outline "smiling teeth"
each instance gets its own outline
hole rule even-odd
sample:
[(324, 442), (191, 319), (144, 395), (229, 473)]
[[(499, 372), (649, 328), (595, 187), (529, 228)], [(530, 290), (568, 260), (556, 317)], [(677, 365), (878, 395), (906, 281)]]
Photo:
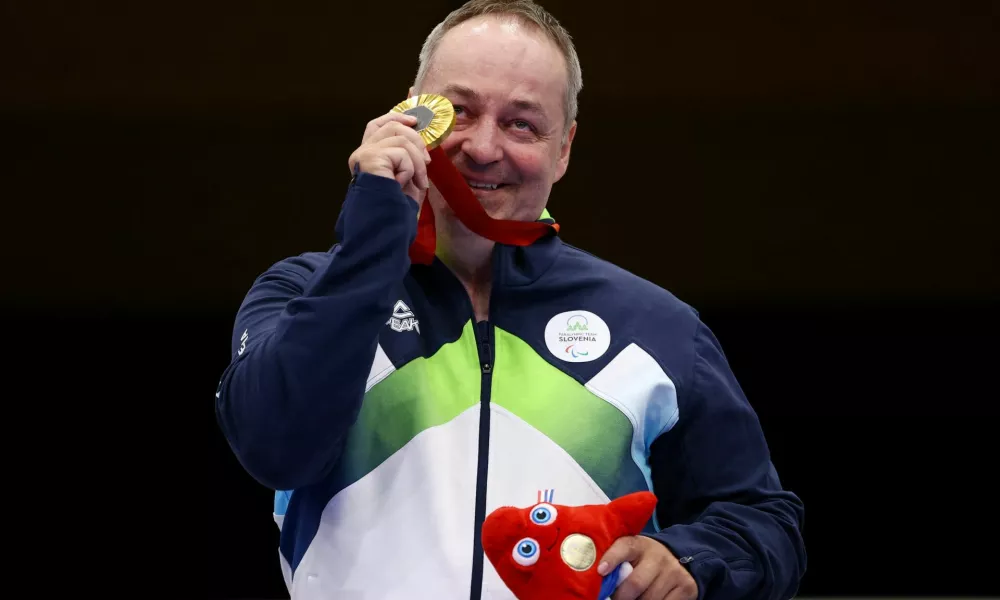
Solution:
[(498, 188), (498, 184), (483, 184), (479, 183), (469, 182), (470, 187), (477, 188), (477, 189), (494, 190)]

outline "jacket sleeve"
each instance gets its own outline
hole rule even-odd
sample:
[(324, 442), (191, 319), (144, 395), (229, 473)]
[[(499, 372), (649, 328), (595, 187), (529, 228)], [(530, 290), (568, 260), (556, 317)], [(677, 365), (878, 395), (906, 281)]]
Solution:
[(700, 600), (787, 600), (795, 595), (807, 564), (802, 536), (803, 506), (797, 495), (782, 489), (757, 417), (740, 388), (713, 333), (700, 323), (695, 338), (694, 360), (686, 387), (679, 390), (679, 422), (652, 444), (650, 462), (655, 490), (662, 490), (657, 511), (660, 526), (666, 527), (652, 536), (664, 543), (686, 566), (698, 584)]
[(349, 188), (338, 222), (339, 244), (309, 266), (302, 257), (279, 262), (255, 281), (237, 313), (232, 341), (232, 360), (223, 373), (216, 395), (216, 416), (221, 429), (240, 463), (259, 483), (276, 490), (296, 489), (319, 481), (337, 462), (348, 429), (357, 418), (377, 347), (378, 334), (393, 309), (394, 296), (410, 265), (408, 250), (416, 234), (417, 203), (403, 194), (397, 181), (360, 172)]

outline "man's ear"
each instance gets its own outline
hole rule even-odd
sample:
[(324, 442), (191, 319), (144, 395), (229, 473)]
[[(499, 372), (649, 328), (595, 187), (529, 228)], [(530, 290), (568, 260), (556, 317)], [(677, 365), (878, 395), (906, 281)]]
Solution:
[(564, 175), (568, 168), (571, 147), (577, 128), (577, 122), (574, 120), (567, 133), (565, 140), (560, 149), (560, 154), (557, 163), (555, 181), (559, 181)]
[(414, 90), (413, 86), (410, 86), (408, 91), (407, 98), (410, 98), (414, 96)]

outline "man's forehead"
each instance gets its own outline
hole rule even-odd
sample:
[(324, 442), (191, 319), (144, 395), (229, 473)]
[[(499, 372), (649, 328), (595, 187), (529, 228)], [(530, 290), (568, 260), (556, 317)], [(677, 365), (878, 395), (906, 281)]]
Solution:
[(524, 22), (519, 18), (512, 15), (504, 15), (488, 14), (471, 18), (459, 24), (444, 34), (442, 40), (448, 37), (475, 36), (487, 35), (491, 33), (502, 33), (508, 35), (524, 34), (529, 35), (540, 32), (532, 26)]
[(553, 102), (561, 103), (562, 97), (568, 84), (565, 61), (561, 51), (542, 31), (533, 26), (528, 27), (514, 19), (489, 15), (465, 21), (445, 34), (431, 59), (428, 81), (435, 89), (422, 89), (442, 94), (448, 91), (467, 98), (495, 97), (499, 87), (508, 93), (503, 94), (509, 102), (522, 108), (535, 108)]
[(474, 35), (480, 35), (492, 30), (498, 30), (508, 34), (514, 34), (525, 31), (526, 24), (520, 19), (516, 17), (508, 15), (483, 15), (469, 19), (460, 24), (448, 33), (465, 31)]
[(502, 15), (485, 15), (460, 23), (442, 36), (431, 60), (432, 64), (443, 58), (447, 62), (462, 61), (466, 62), (483, 59), (492, 60), (524, 58), (527, 67), (535, 66), (538, 61), (544, 61), (544, 65), (560, 65), (560, 70), (565, 66), (562, 52), (553, 40), (534, 24), (521, 22), (517, 17)]

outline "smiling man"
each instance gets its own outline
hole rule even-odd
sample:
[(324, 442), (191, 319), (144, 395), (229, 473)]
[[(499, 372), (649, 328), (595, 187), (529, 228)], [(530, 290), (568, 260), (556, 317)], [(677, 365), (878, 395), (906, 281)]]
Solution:
[[(372, 119), (347, 164), (354, 174), (337, 225), (338, 241), (331, 250), (288, 258), (272, 266), (254, 282), (236, 316), (230, 362), (216, 391), (219, 424), (247, 472), (276, 492), (274, 517), (281, 529), (279, 561), (293, 599), (346, 598), (513, 598), (483, 553), (480, 535), (485, 516), (502, 505), (529, 507), (545, 491), (547, 501), (567, 505), (604, 504), (634, 491), (653, 490), (660, 503), (642, 535), (621, 538), (585, 567), (607, 576), (626, 563), (632, 570), (613, 594), (614, 600), (783, 599), (794, 596), (805, 568), (801, 501), (780, 484), (758, 421), (731, 371), (716, 339), (692, 308), (653, 284), (566, 244), (555, 234), (518, 246), (496, 243), (467, 230), (428, 179), (429, 155), (409, 116), (392, 112)], [(442, 147), (491, 217), (504, 220), (554, 222), (546, 209), (551, 188), (568, 171), (582, 73), (570, 37), (552, 16), (529, 0), (476, 1), (451, 13), (427, 38), (411, 92), (446, 95), (456, 107), (456, 126)], [(421, 210), (434, 210), (437, 250), (430, 265), (410, 261)]]

